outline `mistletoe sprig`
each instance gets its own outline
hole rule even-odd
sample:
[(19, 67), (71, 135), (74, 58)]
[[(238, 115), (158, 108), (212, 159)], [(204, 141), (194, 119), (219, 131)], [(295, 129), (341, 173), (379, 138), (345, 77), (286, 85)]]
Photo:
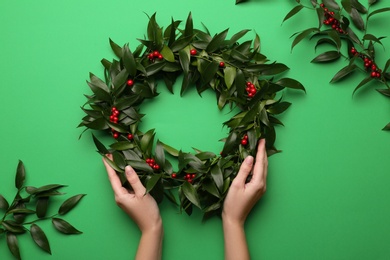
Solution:
[[(390, 59), (384, 64), (378, 64), (376, 61), (377, 54), (376, 47), (379, 45), (383, 47), (382, 41), (386, 36), (378, 36), (368, 33), (368, 26), (373, 17), (384, 12), (390, 11), (390, 7), (373, 10), (371, 9), (379, 1), (375, 0), (368, 0), (368, 9), (357, 0), (342, 0), (340, 6), (335, 0), (323, 0), (321, 4), (314, 0), (310, 1), (311, 5), (305, 5), (300, 0), (296, 0), (297, 4), (285, 17), (283, 22), (289, 19), (304, 9), (311, 9), (317, 13), (318, 21), (318, 26), (309, 28), (291, 35), (295, 38), (292, 43), (291, 49), (305, 38), (314, 39), (318, 39), (315, 45), (315, 49), (320, 46), (325, 45), (331, 46), (333, 50), (326, 51), (316, 56), (311, 62), (316, 63), (333, 62), (343, 57), (349, 64), (339, 70), (330, 81), (332, 83), (340, 80), (358, 71), (364, 74), (365, 78), (356, 86), (353, 92), (354, 93), (359, 89), (371, 82), (384, 85), (385, 88), (377, 90), (384, 95), (390, 97), (390, 88), (389, 84), (390, 76)], [(383, 130), (390, 130), (390, 123), (383, 128)], [(354, 26), (354, 28), (351, 27), (351, 21)]]
[[(192, 213), (193, 206), (200, 208), (206, 217), (220, 212), (227, 191), (243, 160), (248, 155), (254, 155), (257, 147), (257, 139), (267, 138), (268, 155), (278, 152), (274, 145), (276, 136), (274, 126), (283, 124), (276, 117), (289, 107), (290, 103), (282, 100), (277, 93), (286, 88), (305, 90), (301, 83), (291, 78), (281, 78), (277, 76), (289, 69), (287, 66), (278, 62), (269, 63), (267, 57), (260, 53), (260, 39), (257, 34), (253, 40), (238, 42), (250, 30), (242, 30), (228, 39), (228, 29), (212, 36), (207, 28), (200, 30), (194, 28), (191, 12), (185, 23), (184, 28), (180, 28), (181, 21), (171, 19), (171, 24), (164, 29), (157, 24), (155, 14), (148, 18), (147, 39), (138, 39), (142, 43), (132, 52), (127, 44), (120, 46), (110, 39), (110, 45), (117, 58), (112, 60), (102, 59), (104, 70), (104, 80), (91, 73), (88, 85), (94, 94), (86, 96), (88, 100), (82, 108), (86, 114), (79, 126), (103, 132), (112, 136), (115, 141), (107, 147), (93, 135), (94, 142), (101, 155), (112, 154), (114, 159), (105, 158), (118, 173), (124, 186), (130, 188), (123, 174), (126, 165), (130, 165), (136, 170), (145, 186), (159, 203), (165, 196), (188, 214)], [(151, 99), (157, 96), (157, 83), (162, 80), (170, 92), (173, 92), (173, 86), (177, 78), (182, 75), (181, 96), (189, 88), (195, 87), (199, 94), (208, 89), (215, 91), (218, 108), (221, 109), (227, 105), (240, 111), (224, 124), (229, 130), (228, 137), (221, 139), (224, 143), (221, 154), (217, 155), (212, 152), (194, 149), (194, 154), (176, 149), (160, 141), (154, 142), (155, 134), (154, 128), (143, 133), (139, 128), (143, 115), (140, 111), (140, 106), (145, 99)], [(168, 153), (179, 161), (175, 171), (166, 157)], [(178, 188), (179, 204), (172, 190)]]
[(64, 234), (81, 234), (82, 232), (78, 230), (68, 222), (61, 217), (73, 209), (86, 194), (79, 194), (71, 197), (62, 202), (57, 213), (47, 216), (47, 212), (49, 207), (50, 202), (53, 198), (65, 194), (58, 191), (61, 188), (65, 187), (65, 185), (57, 184), (51, 184), (36, 188), (32, 186), (24, 186), (26, 175), (25, 168), (23, 162), (19, 161), (17, 168), (15, 179), (15, 186), (17, 191), (13, 200), (10, 205), (5, 197), (0, 194), (0, 211), (4, 211), (4, 215), (0, 220), (0, 238), (5, 236), (9, 250), (16, 259), (21, 259), (20, 249), (18, 241), (18, 236), (25, 233), (29, 232), (35, 244), (47, 253), (51, 254), (49, 241), (45, 233), (37, 223), (46, 220), (51, 220), (55, 229)]

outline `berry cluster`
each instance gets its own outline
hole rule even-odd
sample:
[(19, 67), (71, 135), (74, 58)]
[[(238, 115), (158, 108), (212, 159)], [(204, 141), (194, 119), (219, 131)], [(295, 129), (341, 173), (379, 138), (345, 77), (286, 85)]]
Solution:
[(164, 59), (163, 58), (163, 56), (159, 51), (155, 50), (155, 51), (149, 53), (148, 55), (148, 59), (152, 62), (154, 62), (156, 58), (160, 60)]
[(147, 164), (152, 168), (157, 171), (161, 168), (160, 167), (155, 161), (153, 158), (147, 158), (146, 161)]
[(244, 136), (241, 140), (241, 145), (246, 146), (248, 143), (248, 137), (249, 136), (245, 135)]
[(186, 182), (192, 183), (194, 178), (196, 177), (196, 174), (192, 173), (194, 174), (187, 173), (186, 175), (185, 173), (184, 179), (188, 181)]
[(346, 32), (341, 28), (340, 21), (333, 17), (335, 13), (333, 11), (329, 11), (329, 9), (325, 7), (326, 6), (322, 3), (320, 6), (322, 7), (324, 11), (325, 19), (323, 22), (325, 25), (329, 25), (330, 26), (335, 30), (341, 34), (346, 34)]
[(110, 118), (110, 122), (117, 123), (118, 123), (118, 118), (120, 113), (117, 109), (116, 107), (112, 107), (111, 112), (111, 114), (109, 118)]
[(351, 49), (351, 54), (358, 56), (364, 61), (364, 66), (369, 73), (370, 71), (370, 76), (373, 78), (380, 78), (381, 76), (381, 69), (379, 69), (373, 60), (367, 56), (363, 54), (358, 52), (353, 46)]
[(253, 83), (249, 82), (247, 82), (246, 85), (246, 91), (248, 95), (248, 98), (250, 98), (254, 97), (257, 91), (255, 85)]

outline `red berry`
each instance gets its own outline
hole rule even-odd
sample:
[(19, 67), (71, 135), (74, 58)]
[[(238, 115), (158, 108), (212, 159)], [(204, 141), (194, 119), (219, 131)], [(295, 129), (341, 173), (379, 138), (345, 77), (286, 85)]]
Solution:
[(130, 140), (134, 139), (133, 138), (133, 135), (132, 134), (128, 134), (127, 138)]
[(196, 55), (197, 54), (197, 50), (195, 49), (191, 49), (190, 52), (191, 55)]
[(193, 180), (196, 176), (196, 174), (192, 174), (191, 177)]
[(248, 135), (244, 135), (244, 139), (248, 139)]
[(113, 132), (113, 136), (116, 140), (119, 136), (119, 133), (115, 132), (114, 134)]
[(174, 173), (172, 173), (171, 176), (172, 178), (176, 178), (178, 176)]
[(191, 179), (186, 180), (190, 183), (192, 183), (194, 181)]
[(159, 60), (162, 60), (163, 59), (163, 55), (159, 54), (158, 57)]
[(381, 73), (380, 72), (376, 72), (376, 77), (379, 78), (381, 77)]
[(160, 169), (160, 166), (158, 164), (154, 164), (153, 167), (153, 169), (158, 170)]
[(371, 70), (375, 71), (377, 68), (375, 64), (374, 63), (371, 67)]
[(246, 86), (249, 87), (251, 87), (252, 83), (250, 82), (246, 82)]
[(150, 53), (148, 56), (149, 59), (152, 60), (154, 59), (154, 57), (153, 53)]
[(248, 92), (248, 97), (251, 98), (255, 95), (254, 94), (250, 92), (249, 94)]
[(154, 51), (153, 54), (154, 57), (159, 57), (160, 53), (158, 51)]
[(242, 145), (244, 146), (248, 144), (248, 143), (247, 139), (242, 139), (241, 142)]
[(134, 81), (130, 79), (127, 81), (127, 85), (129, 86), (133, 86), (134, 85)]
[(148, 158), (146, 159), (146, 163), (150, 163), (150, 160), (152, 159)]
[(225, 68), (225, 64), (222, 60), (219, 64), (219, 67), (223, 68), (224, 66)]
[(191, 179), (191, 174), (186, 174), (185, 177), (187, 179)]
[(372, 73), (371, 71), (371, 77), (377, 77), (377, 72), (373, 71)]

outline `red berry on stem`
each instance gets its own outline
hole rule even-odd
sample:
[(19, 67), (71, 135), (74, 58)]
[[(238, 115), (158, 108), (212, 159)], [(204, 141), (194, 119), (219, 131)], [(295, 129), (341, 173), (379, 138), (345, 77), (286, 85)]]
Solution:
[(185, 177), (186, 179), (190, 179), (191, 178), (191, 174), (186, 174)]
[(132, 134), (128, 134), (127, 138), (130, 140), (134, 139), (133, 138), (133, 135)]
[(134, 85), (134, 81), (131, 79), (130, 78), (127, 82), (128, 87), (129, 86), (133, 86)]
[(172, 178), (176, 178), (178, 176), (174, 173), (172, 173), (171, 176)]
[(248, 143), (247, 139), (242, 139), (241, 142), (241, 144), (245, 146), (245, 145), (249, 144)]
[(158, 164), (154, 164), (153, 167), (153, 169), (158, 170), (160, 169), (160, 166)]
[(152, 60), (153, 60), (154, 57), (153, 53), (150, 53), (148, 56), (149, 59)]
[(196, 174), (192, 174), (191, 177), (193, 180), (196, 176)]
[(158, 57), (160, 55), (159, 51), (154, 51), (153, 54), (154, 57)]
[(113, 132), (113, 136), (116, 140), (119, 136), (119, 133), (115, 132), (114, 134)]
[(158, 56), (159, 61), (160, 60), (164, 59), (163, 58), (163, 57), (160, 53)]
[(219, 67), (223, 68), (224, 66), (225, 68), (225, 64), (222, 60), (219, 64)]
[(197, 54), (197, 50), (195, 49), (191, 49), (190, 52), (191, 55), (196, 55)]
[(373, 71), (372, 73), (371, 71), (371, 77), (377, 77), (377, 72)]

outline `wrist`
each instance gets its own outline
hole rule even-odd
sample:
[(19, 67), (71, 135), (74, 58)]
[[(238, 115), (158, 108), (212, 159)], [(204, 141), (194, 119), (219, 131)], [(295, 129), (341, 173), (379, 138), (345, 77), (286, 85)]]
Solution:
[(149, 224), (146, 228), (142, 229), (141, 232), (143, 234), (149, 234), (158, 235), (163, 233), (163, 230), (162, 219), (160, 218), (153, 223), (154, 224)]

